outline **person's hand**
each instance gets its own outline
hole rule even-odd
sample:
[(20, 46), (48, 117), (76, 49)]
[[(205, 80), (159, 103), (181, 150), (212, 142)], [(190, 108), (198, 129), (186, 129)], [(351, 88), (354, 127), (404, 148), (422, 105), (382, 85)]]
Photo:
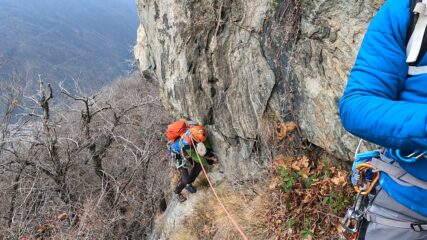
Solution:
[(214, 164), (218, 163), (218, 159), (214, 156), (209, 156), (211, 157), (206, 157), (206, 159), (212, 161), (213, 165)]

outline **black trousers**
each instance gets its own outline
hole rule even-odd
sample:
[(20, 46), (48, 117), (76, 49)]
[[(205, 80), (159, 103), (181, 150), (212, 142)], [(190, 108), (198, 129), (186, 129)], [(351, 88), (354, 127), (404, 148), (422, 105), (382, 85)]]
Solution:
[(180, 173), (181, 177), (180, 183), (178, 185), (175, 190), (175, 193), (179, 194), (185, 188), (187, 184), (190, 184), (194, 182), (202, 169), (201, 164), (193, 161), (194, 165), (189, 174), (187, 168), (182, 167), (178, 169)]

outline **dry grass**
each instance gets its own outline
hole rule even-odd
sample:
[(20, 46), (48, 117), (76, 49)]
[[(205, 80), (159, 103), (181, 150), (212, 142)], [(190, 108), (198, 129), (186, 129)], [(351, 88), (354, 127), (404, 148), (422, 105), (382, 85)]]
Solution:
[[(190, 235), (195, 236), (199, 239), (239, 239), (239, 233), (235, 230), (233, 226), (211, 191), (206, 191), (201, 199), (198, 205), (194, 206), (194, 214), (185, 221), (184, 225)], [(243, 228), (247, 220), (245, 212), (248, 207), (249, 199), (254, 196), (249, 196), (241, 192), (231, 191), (232, 187), (225, 183), (215, 187), (220, 197), (232, 215)]]
[[(319, 160), (313, 161), (304, 156), (298, 158), (281, 156), (276, 158), (274, 164), (269, 170), (268, 184), (247, 186), (245, 191), (233, 191), (233, 187), (224, 182), (215, 188), (230, 212), (250, 239), (332, 239), (338, 236), (337, 227), (344, 212), (351, 202), (353, 194), (352, 190), (347, 181), (347, 172), (340, 168), (333, 166), (326, 155), (322, 155)], [(239, 235), (221, 208), (211, 191), (207, 190), (198, 193), (203, 195), (194, 208), (194, 214), (183, 222), (185, 231), (180, 232), (170, 239), (241, 239)]]

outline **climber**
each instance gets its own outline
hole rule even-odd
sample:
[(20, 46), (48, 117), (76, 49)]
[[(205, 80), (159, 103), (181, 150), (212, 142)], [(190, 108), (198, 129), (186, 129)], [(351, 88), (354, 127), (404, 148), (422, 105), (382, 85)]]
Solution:
[[(362, 211), (358, 235), (359, 239), (427, 239), (427, 133), (426, 129), (427, 119), (427, 55), (424, 54), (427, 48), (425, 32), (427, 24), (427, 0), (420, 1), (402, 0), (387, 0), (374, 18), (366, 33), (354, 66), (351, 71), (345, 92), (339, 103), (340, 115), (344, 127), (352, 134), (383, 147), (379, 150), (371, 153), (370, 160), (363, 166), (371, 166), (374, 172), (380, 172), (379, 181), (372, 190), (367, 192), (366, 211)], [(358, 218), (356, 213), (354, 219)]]
[[(174, 192), (177, 198), (180, 202), (184, 202), (187, 199), (181, 193), (184, 188), (191, 193), (195, 193), (196, 189), (192, 184), (198, 176), (202, 169), (201, 164), (207, 164), (211, 165), (217, 162), (217, 159), (213, 153), (211, 146), (207, 138), (207, 134), (205, 128), (192, 122), (188, 122), (184, 120), (181, 120), (168, 125), (167, 137), (169, 141), (168, 147), (169, 149), (171, 158), (179, 172), (181, 177), (180, 181), (176, 187)], [(197, 155), (199, 155), (201, 161), (200, 163)], [(189, 174), (188, 168), (192, 168)]]

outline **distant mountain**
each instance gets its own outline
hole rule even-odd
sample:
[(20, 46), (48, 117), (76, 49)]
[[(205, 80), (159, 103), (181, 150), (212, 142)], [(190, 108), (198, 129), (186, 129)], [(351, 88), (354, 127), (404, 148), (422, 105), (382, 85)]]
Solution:
[(65, 80), (69, 83), (73, 79), (78, 79), (84, 88), (99, 88), (119, 76), (126, 74), (130, 69), (129, 62), (132, 58), (131, 50), (136, 40), (136, 35), (138, 19), (134, 0), (0, 0), (0, 60), (9, 62), (0, 68), (0, 76), (4, 77), (16, 71), (26, 78), (33, 78), (40, 74), (49, 82), (57, 82)]

